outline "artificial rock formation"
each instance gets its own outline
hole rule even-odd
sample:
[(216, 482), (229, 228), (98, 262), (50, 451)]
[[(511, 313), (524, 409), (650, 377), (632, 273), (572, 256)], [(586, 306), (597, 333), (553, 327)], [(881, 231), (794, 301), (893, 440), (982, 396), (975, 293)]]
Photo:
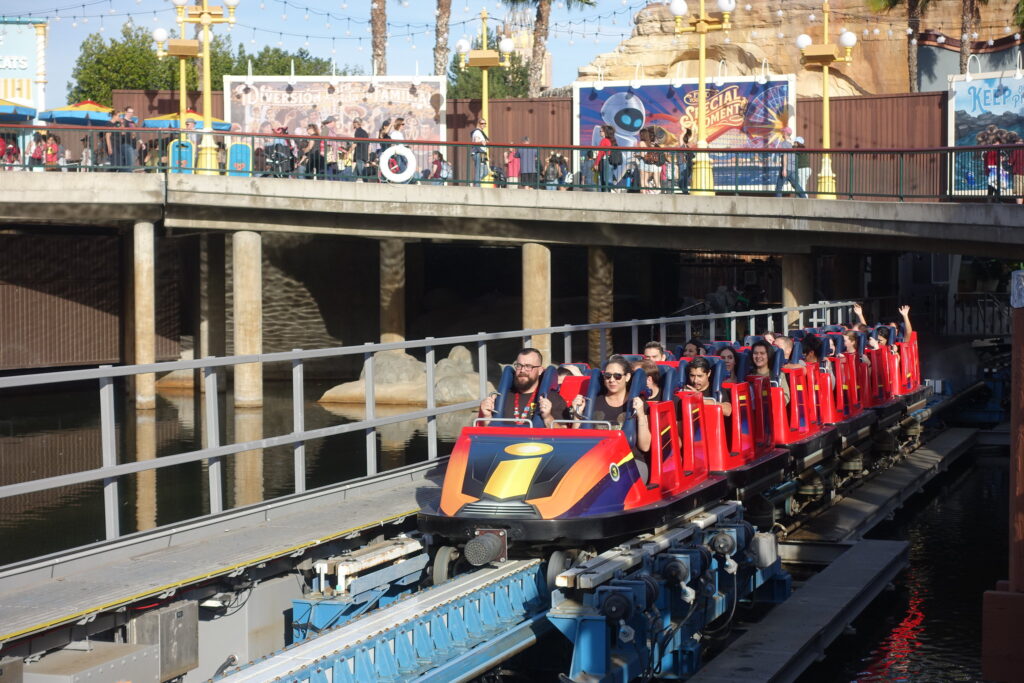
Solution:
[[(426, 405), (426, 367), (424, 363), (403, 352), (387, 351), (374, 354), (374, 393), (376, 404)], [(472, 355), (465, 347), (457, 346), (450, 351), (449, 356), (436, 363), (434, 375), (434, 396), (437, 405), (449, 405), (465, 401), (476, 400), (479, 396), (479, 376), (474, 369)], [(319, 403), (365, 403), (365, 367), (357, 381), (344, 383), (331, 388), (319, 399)], [(493, 391), (493, 385), (488, 382), (488, 391)]]
[[(738, 0), (730, 32), (710, 32), (707, 42), (707, 78), (717, 76), (719, 60), (725, 59), (725, 76), (758, 75), (761, 71), (765, 59), (771, 74), (797, 74), (797, 96), (821, 96), (821, 71), (803, 69), (795, 40), (800, 33), (808, 33), (817, 44), (822, 41), (821, 0)], [(906, 13), (902, 7), (880, 15), (869, 12), (862, 0), (832, 0), (831, 41), (837, 44), (840, 27), (858, 33), (852, 64), (837, 64), (830, 76), (833, 96), (909, 92), (907, 61)], [(615, 52), (601, 54), (590, 64), (579, 69), (579, 80), (597, 80), (600, 69), (605, 80), (632, 80), (640, 71), (640, 78), (698, 78), (698, 42), (694, 33), (674, 35), (675, 22), (667, 3), (651, 3), (634, 16), (635, 27), (632, 36), (620, 44)], [(921, 29), (934, 29), (951, 36), (960, 36), (960, 0), (936, 0), (922, 20)], [(992, 0), (981, 8), (979, 40), (1004, 36), (1003, 24), (1011, 23), (1014, 0)], [(714, 0), (706, 0), (709, 10), (717, 9)], [(696, 0), (689, 2), (691, 12), (696, 12)]]

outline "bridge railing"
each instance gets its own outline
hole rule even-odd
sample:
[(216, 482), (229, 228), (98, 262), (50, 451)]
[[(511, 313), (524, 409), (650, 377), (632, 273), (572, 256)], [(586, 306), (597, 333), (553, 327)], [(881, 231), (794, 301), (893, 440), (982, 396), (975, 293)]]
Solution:
[[(206, 464), (208, 511), (194, 520), (224, 511), (224, 460), (249, 451), (285, 446), (292, 450), (295, 494), (306, 490), (306, 442), (346, 433), (365, 435), (366, 475), (378, 474), (377, 431), (380, 427), (410, 420), (426, 419), (428, 459), (439, 457), (437, 417), (474, 408), (488, 391), (487, 369), (491, 360), (510, 361), (514, 358), (495, 359), (493, 349), (534, 345), (538, 335), (550, 335), (552, 354), (565, 362), (575, 361), (573, 340), (581, 335), (597, 334), (602, 358), (608, 357), (613, 349), (612, 334), (630, 341), (613, 350), (620, 352), (640, 353), (642, 344), (653, 337), (666, 345), (684, 342), (699, 330), (707, 330), (708, 339), (741, 337), (744, 332), (787, 329), (787, 320), (803, 326), (826, 325), (849, 319), (852, 302), (821, 302), (807, 306), (554, 327), (343, 347), (236, 356), (125, 366), (113, 366), (15, 375), (0, 377), (0, 391), (24, 392), (83, 382), (95, 382), (99, 396), (99, 420), (102, 452), (101, 467), (71, 473), (0, 485), (0, 499), (102, 481), (105, 536), (110, 539), (122, 536), (119, 495), (122, 479), (140, 473), (199, 461)], [(124, 462), (118, 452), (118, 417), (115, 408), (117, 381), (140, 375), (175, 371), (200, 371), (204, 385), (203, 409), (206, 421), (203, 448), (152, 459)], [(251, 363), (288, 363), (291, 367), (291, 430), (254, 441), (221, 443), (220, 414), (219, 369)], [(309, 430), (305, 424), (305, 365), (311, 362), (348, 356), (362, 357), (364, 362), (365, 398), (365, 419)], [(396, 350), (419, 355), (425, 359), (426, 405), (422, 408), (380, 417), (375, 393), (380, 384), (374, 381), (377, 353)], [(479, 398), (450, 405), (438, 405), (433, 389), (437, 348), (462, 344), (474, 350), (479, 377)]]
[[(20, 150), (18, 155), (0, 157), (0, 169), (99, 172), (207, 173), (249, 177), (282, 177), (322, 181), (423, 184), (562, 191), (602, 191), (655, 194), (686, 194), (692, 189), (695, 164), (701, 159), (695, 148), (655, 147), (544, 146), (489, 142), (485, 146), (468, 143), (222, 131), (210, 135), (207, 141), (216, 150), (201, 162), (198, 150), (205, 138), (199, 131), (171, 129), (9, 125), (0, 128), (0, 134)], [(1009, 146), (871, 150), (838, 150), (759, 148), (708, 149), (716, 193), (739, 195), (780, 195), (904, 201), (940, 200), (955, 201), (1024, 195), (1024, 145)], [(43, 134), (41, 157), (33, 159), (35, 133)], [(56, 146), (47, 151), (46, 136), (57, 136)], [(822, 184), (823, 176), (835, 181)]]

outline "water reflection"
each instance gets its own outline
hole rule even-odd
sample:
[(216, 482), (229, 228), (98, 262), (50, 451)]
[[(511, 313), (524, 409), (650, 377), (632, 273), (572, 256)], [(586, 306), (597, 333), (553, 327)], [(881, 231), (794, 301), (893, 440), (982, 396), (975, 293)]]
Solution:
[[(92, 383), (29, 396), (0, 395), (0, 485), (94, 469), (101, 465), (98, 392)], [(104, 534), (102, 484), (96, 483), (0, 499), (0, 565), (100, 540)], [(197, 403), (190, 392), (159, 392), (156, 410), (138, 411), (124, 401), (116, 407), (118, 463), (151, 460), (200, 448), (205, 434), (205, 396)], [(171, 524), (209, 512), (209, 488), (206, 467), (200, 461), (126, 476), (120, 480), (120, 521), (123, 534)], [(293, 448), (286, 446), (251, 450), (225, 458), (223, 493), (226, 508), (248, 505), (294, 492)], [(292, 431), (291, 383), (265, 382), (265, 406), (261, 409), (233, 409), (229, 391), (218, 396), (220, 443), (253, 442)], [(307, 488), (314, 488), (365, 475), (367, 469), (364, 432), (360, 431), (310, 441), (306, 443)], [(402, 421), (379, 429), (376, 469), (382, 471), (427, 459), (426, 419)], [(363, 406), (332, 406), (328, 409), (314, 402), (332, 382), (308, 382), (306, 388), (306, 429), (316, 429), (363, 419)], [(439, 456), (447, 453), (462, 427), (472, 421), (472, 410), (438, 417)], [(378, 416), (396, 415), (416, 407), (379, 407)]]
[(897, 518), (873, 531), (871, 537), (907, 540), (910, 544), (910, 567), (895, 583), (896, 589), (882, 594), (854, 623), (857, 635), (840, 638), (830, 647), (826, 660), (814, 665), (800, 678), (800, 682), (839, 681), (877, 682), (890, 681), (981, 681), (980, 649), (982, 593), (994, 587), (996, 581), (1005, 578), (1008, 559), (1008, 473), (1005, 452), (994, 458), (978, 446), (951, 470), (931, 486), (929, 493), (912, 499)]
[[(228, 501), (229, 507), (240, 507), (263, 501), (264, 488), (263, 448), (239, 452), (231, 459), (232, 467), (231, 479), (233, 497)], [(263, 436), (263, 409), (236, 408), (234, 418), (234, 441), (238, 443), (261, 440)]]
[[(154, 528), (157, 524), (157, 480), (158, 474), (156, 470), (148, 470), (136, 474), (135, 511), (135, 528), (140, 531)], [(157, 456), (157, 419), (155, 410), (137, 410), (135, 420), (135, 452), (137, 461), (154, 460)]]

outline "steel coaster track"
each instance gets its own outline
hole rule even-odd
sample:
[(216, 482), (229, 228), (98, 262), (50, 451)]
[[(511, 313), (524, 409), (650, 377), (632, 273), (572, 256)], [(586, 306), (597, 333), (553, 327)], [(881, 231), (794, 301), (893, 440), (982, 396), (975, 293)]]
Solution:
[[(163, 549), (173, 544), (175, 536), (188, 535), (190, 540), (209, 535), (218, 535), (228, 530), (266, 521), (267, 514), (272, 511), (278, 514), (298, 511), (305, 507), (327, 502), (331, 497), (343, 493), (347, 495), (384, 484), (390, 480), (421, 477), (448, 460), (443, 457), (354, 480), (344, 481), (301, 493), (293, 494), (181, 523), (123, 536), (113, 540), (103, 541), (0, 567), (0, 592), (8, 580), (42, 571), (49, 574), (62, 565), (73, 562), (80, 568), (104, 563), (110, 558), (125, 554), (136, 555), (148, 545)], [(281, 552), (286, 555), (294, 552), (294, 548)], [(342, 530), (342, 535), (359, 530)], [(385, 523), (393, 520), (378, 520)]]
[(540, 587), (544, 580), (539, 559), (510, 561), (461, 575), (441, 585), (412, 594), (390, 606), (372, 612), (314, 638), (293, 645), (212, 680), (234, 683), (260, 683), (277, 680), (293, 683), (346, 683), (360, 681), (401, 681), (430, 672), (430, 680), (463, 680), (491, 668), (495, 662), (529, 646), (547, 626), (543, 614), (549, 604)]

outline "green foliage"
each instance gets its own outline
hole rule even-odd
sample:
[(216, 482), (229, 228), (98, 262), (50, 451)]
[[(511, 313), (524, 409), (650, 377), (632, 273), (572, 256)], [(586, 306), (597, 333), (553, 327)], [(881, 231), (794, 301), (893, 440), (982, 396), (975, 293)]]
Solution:
[[(519, 54), (511, 53), (509, 61), (511, 66), (488, 69), (489, 98), (522, 98), (527, 96), (529, 85), (529, 73), (527, 65)], [(461, 55), (455, 54), (448, 70), (448, 83), (447, 94), (449, 98), (457, 98), (480, 99), (482, 90), (482, 69), (471, 67), (461, 68)], [(489, 46), (495, 50), (499, 39), (493, 32), (489, 31)], [(480, 42), (478, 37), (472, 44), (474, 49), (480, 49)]]
[(90, 99), (109, 106), (112, 102), (111, 90), (124, 88), (139, 89), (159, 87), (169, 82), (172, 65), (169, 60), (158, 60), (150, 32), (131, 23), (127, 23), (122, 27), (120, 39), (112, 38), (106, 42), (100, 33), (90, 34), (82, 43), (80, 53), (72, 73), (73, 82), (68, 84), (68, 102)]
[[(101, 33), (90, 34), (83, 42), (67, 88), (69, 103), (89, 99), (112, 106), (112, 91), (119, 89), (158, 89), (177, 90), (179, 86), (178, 58), (168, 57), (158, 60), (150, 29), (128, 22), (122, 26), (120, 38), (105, 40)], [(210, 44), (211, 82), (214, 90), (221, 90), (224, 75), (247, 75), (248, 61), (252, 60), (254, 75), (264, 76), (289, 75), (294, 58), (296, 75), (327, 75), (331, 73), (331, 60), (315, 57), (303, 47), (293, 53), (275, 47), (264, 47), (254, 55), (248, 54), (243, 44), (233, 53), (230, 38), (223, 32), (214, 34)], [(197, 90), (199, 81), (197, 70), (201, 68), (201, 60), (188, 60), (186, 72), (187, 90)], [(360, 69), (346, 66), (338, 69), (338, 75), (360, 74)], [(172, 39), (179, 36), (171, 32)]]

